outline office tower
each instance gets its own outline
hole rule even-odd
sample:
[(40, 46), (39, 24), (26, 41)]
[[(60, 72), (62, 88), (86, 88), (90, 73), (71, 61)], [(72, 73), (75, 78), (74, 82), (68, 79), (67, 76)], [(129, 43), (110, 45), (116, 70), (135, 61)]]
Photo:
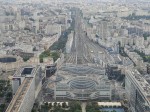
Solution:
[(34, 19), (33, 23), (32, 27), (33, 26), (35, 34), (36, 33), (38, 33), (39, 29), (39, 16), (38, 18), (37, 13), (36, 11), (33, 15), (33, 19)]
[(108, 25), (107, 21), (101, 21), (99, 25), (98, 26), (98, 34), (102, 39), (106, 39), (108, 36)]
[(137, 70), (127, 70), (126, 73), (125, 83), (125, 87), (127, 95), (128, 100), (129, 100), (131, 112), (150, 112), (150, 85)]
[(31, 112), (33, 105), (38, 94), (41, 89), (42, 85), (41, 76), (41, 67), (39, 66), (25, 66), (27, 67), (22, 67), (17, 70), (14, 75), (12, 81), (12, 87), (14, 96), (7, 109), (6, 112)]

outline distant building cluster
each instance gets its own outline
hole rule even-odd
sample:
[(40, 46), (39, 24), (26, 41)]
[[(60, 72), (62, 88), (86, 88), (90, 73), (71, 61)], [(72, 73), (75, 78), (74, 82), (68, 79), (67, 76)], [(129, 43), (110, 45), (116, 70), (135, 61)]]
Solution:
[[(6, 112), (31, 112), (34, 106), (34, 102), (39, 103), (39, 108), (45, 102), (44, 106), (51, 104), (47, 102), (52, 102), (52, 106), (56, 106), (53, 101), (59, 102), (63, 105), (62, 101), (74, 100), (86, 102), (87, 101), (104, 101), (97, 104), (102, 107), (107, 106), (115, 107), (113, 106), (123, 107), (131, 112), (150, 112), (150, 2), (142, 0), (87, 0), (89, 1), (83, 0), (31, 0), (13, 0), (3, 1), (0, 5), (0, 73), (5, 75), (8, 72), (16, 71), (13, 75), (8, 77), (11, 79), (13, 97), (6, 110)], [(65, 47), (59, 49), (60, 56), (54, 63), (54, 59), (50, 56), (57, 57), (56, 51), (49, 52), (52, 45), (57, 49), (59, 45)], [(48, 51), (50, 57), (44, 57), (46, 55), (44, 51)], [(43, 53), (43, 63), (40, 60), (41, 53)], [(63, 42), (59, 43), (60, 37)], [(70, 32), (66, 37), (69, 29)], [(107, 101), (114, 101), (113, 103)]]
[(5, 5), (1, 4), (0, 7), (0, 25), (1, 23), (0, 30), (0, 54), (3, 55), (13, 55), (18, 56), (24, 59), (24, 60), (29, 59), (33, 57), (37, 57), (45, 50), (49, 49), (50, 46), (59, 39), (62, 34), (62, 32), (66, 31), (70, 26), (70, 21), (72, 21), (70, 12), (64, 7), (57, 7), (53, 6), (49, 7), (45, 6), (45, 9), (41, 8), (42, 6), (35, 7), (33, 4), (29, 6), (30, 5), (25, 4), (20, 7), (21, 6), (16, 4), (14, 5)]

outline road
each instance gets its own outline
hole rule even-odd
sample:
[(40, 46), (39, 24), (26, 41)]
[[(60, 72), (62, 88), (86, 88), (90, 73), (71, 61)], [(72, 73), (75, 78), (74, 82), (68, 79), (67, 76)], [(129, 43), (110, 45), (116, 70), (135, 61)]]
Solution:
[(82, 102), (81, 104), (82, 112), (86, 112), (86, 107), (87, 103), (86, 102)]

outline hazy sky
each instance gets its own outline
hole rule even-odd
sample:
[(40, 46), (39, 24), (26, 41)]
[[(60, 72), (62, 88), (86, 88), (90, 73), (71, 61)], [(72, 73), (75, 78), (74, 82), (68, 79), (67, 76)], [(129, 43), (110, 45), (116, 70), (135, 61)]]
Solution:
[[(96, 2), (99, 1), (99, 2), (101, 1), (101, 2), (119, 2), (119, 1), (122, 2), (122, 1), (128, 1), (128, 2), (131, 2), (132, 1), (132, 2), (134, 1), (137, 2), (137, 1), (145, 1), (145, 2), (150, 2), (150, 0), (60, 0), (60, 1), (69, 2), (70, 1), (70, 2), (73, 2), (76, 1), (76, 2), (78, 1), (81, 2), (81, 1), (84, 1), (84, 2)], [(6, 1), (7, 2), (7, 1), (18, 1), (18, 0), (0, 0), (0, 1)], [(26, 0), (26, 1), (34, 1), (34, 0)], [(55, 1), (55, 0), (47, 0), (47, 1)], [(56, 1), (59, 1), (59, 0), (56, 0)], [(37, 1), (40, 1), (40, 0)], [(41, 0), (42, 1), (42, 0)]]

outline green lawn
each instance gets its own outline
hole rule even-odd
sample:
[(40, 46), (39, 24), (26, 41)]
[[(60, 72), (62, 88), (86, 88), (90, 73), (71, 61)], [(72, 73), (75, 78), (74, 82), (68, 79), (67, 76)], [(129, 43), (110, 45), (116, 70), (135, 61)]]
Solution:
[(50, 57), (53, 58), (54, 62), (55, 61), (60, 57), (60, 52), (58, 51), (52, 51), (52, 52), (49, 50), (48, 50), (44, 51), (44, 52), (40, 54), (39, 59), (40, 59), (40, 63), (42, 63), (44, 58)]

